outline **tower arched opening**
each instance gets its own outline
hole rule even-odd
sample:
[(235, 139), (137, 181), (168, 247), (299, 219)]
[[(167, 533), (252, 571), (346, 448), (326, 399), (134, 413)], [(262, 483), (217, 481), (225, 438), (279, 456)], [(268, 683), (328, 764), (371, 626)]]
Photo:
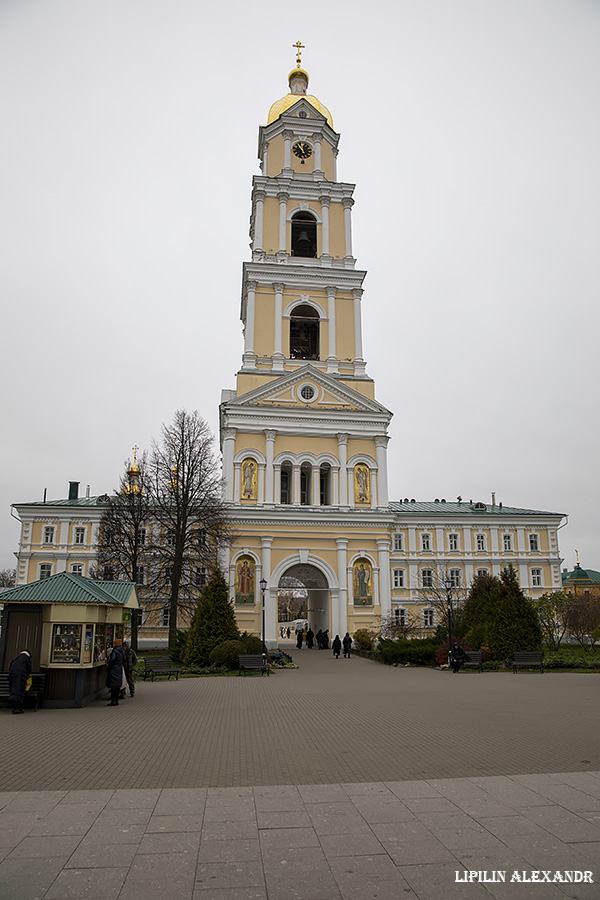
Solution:
[(318, 313), (313, 307), (306, 304), (300, 304), (293, 309), (290, 318), (290, 359), (299, 359), (318, 360), (320, 351), (320, 321)]
[(307, 258), (316, 258), (317, 254), (317, 223), (315, 218), (310, 213), (302, 211), (297, 213), (292, 217), (291, 226), (291, 250), (292, 256)]

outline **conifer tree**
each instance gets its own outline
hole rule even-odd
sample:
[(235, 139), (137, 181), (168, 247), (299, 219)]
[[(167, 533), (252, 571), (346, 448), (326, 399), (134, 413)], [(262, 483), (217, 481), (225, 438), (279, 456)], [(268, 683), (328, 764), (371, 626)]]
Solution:
[(186, 666), (208, 666), (210, 652), (219, 644), (225, 641), (239, 639), (240, 633), (236, 623), (234, 609), (229, 601), (227, 585), (223, 575), (217, 567), (212, 572), (208, 582), (204, 589), (193, 618), (189, 632), (184, 657)]

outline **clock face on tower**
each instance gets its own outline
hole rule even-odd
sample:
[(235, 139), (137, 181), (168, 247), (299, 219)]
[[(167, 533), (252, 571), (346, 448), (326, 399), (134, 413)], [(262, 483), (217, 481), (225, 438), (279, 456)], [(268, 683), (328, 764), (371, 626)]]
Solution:
[(310, 157), (312, 153), (312, 149), (310, 145), (306, 142), (302, 141), (297, 141), (292, 147), (293, 152), (299, 159), (304, 160)]

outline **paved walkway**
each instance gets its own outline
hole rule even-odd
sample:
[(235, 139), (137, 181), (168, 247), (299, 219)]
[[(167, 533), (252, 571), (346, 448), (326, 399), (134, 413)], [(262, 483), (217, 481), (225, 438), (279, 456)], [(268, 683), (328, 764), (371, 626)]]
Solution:
[[(359, 658), (334, 660), (330, 653), (303, 650), (293, 654), (300, 667), (267, 677), (200, 679), (139, 684), (136, 697), (108, 710), (102, 701), (81, 710), (42, 710), (17, 717), (1, 709), (2, 749), (0, 776), (0, 896), (5, 900), (155, 900), (433, 900), (439, 898), (600, 898), (600, 773), (597, 675), (450, 672), (388, 668)], [(592, 872), (595, 884), (456, 883), (466, 870), (506, 872), (507, 883), (514, 872), (531, 870)]]

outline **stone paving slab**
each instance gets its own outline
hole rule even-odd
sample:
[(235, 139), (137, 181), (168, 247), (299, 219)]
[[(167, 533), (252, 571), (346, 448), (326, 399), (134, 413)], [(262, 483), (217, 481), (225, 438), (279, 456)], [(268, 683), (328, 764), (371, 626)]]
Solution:
[[(365, 900), (484, 900), (547, 900), (600, 898), (600, 734), (594, 710), (598, 682), (593, 676), (460, 673), (459, 678), (421, 669), (390, 669), (359, 659), (336, 662), (326, 654), (296, 653), (301, 668), (265, 678), (196, 679), (140, 685), (135, 699), (109, 711), (100, 702), (82, 710), (43, 710), (20, 717), (3, 715), (2, 764), (0, 770), (0, 897), (4, 900)], [(591, 871), (594, 883), (547, 884), (456, 881), (469, 872), (524, 872)], [(564, 714), (570, 728), (556, 729)]]

